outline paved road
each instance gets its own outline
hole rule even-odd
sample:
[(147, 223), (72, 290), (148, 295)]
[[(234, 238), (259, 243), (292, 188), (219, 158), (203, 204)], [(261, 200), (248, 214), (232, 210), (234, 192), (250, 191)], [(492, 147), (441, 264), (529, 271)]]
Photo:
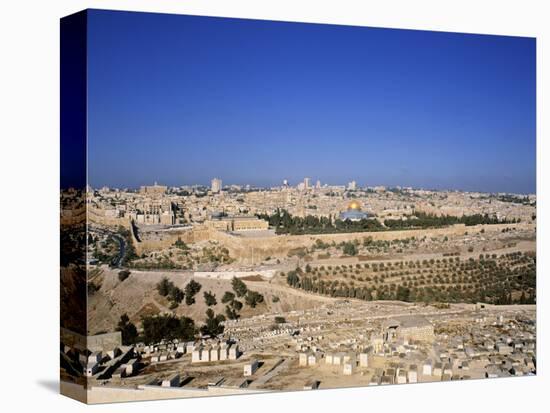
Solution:
[(126, 254), (127, 245), (126, 244), (126, 240), (118, 234), (104, 229), (94, 228), (91, 232), (97, 232), (106, 235), (110, 236), (116, 240), (119, 244), (119, 252), (117, 256), (111, 261), (112, 266), (116, 267), (120, 267), (121, 264)]
[(117, 234), (112, 233), (111, 236), (119, 242), (119, 253), (117, 257), (112, 261), (113, 266), (118, 267), (119, 267), (123, 260), (126, 254), (126, 242), (123, 237), (122, 237)]

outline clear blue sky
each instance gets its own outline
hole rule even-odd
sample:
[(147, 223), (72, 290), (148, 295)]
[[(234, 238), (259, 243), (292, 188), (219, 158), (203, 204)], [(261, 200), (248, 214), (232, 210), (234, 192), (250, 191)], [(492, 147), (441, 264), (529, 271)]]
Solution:
[(389, 185), (528, 193), (535, 192), (536, 117), (535, 39), (433, 32), (140, 13), (90, 11), (88, 31), (89, 119), (89, 181), (92, 186), (132, 187), (157, 181), (167, 185), (208, 184), (212, 177), (221, 177), (224, 183), (277, 184), (286, 178), (293, 184), (307, 176), (331, 184), (342, 184), (354, 179), (361, 185)]

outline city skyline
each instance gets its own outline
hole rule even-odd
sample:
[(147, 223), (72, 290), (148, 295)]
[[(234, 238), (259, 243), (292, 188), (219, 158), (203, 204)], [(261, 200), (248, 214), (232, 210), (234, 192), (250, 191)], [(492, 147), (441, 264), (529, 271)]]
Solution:
[(89, 33), (89, 184), (93, 186), (134, 187), (156, 180), (170, 186), (198, 183), (207, 184), (214, 175), (229, 183), (245, 182), (260, 187), (278, 186), (283, 178), (296, 183), (308, 175), (323, 182), (345, 184), (350, 180), (378, 185), (490, 192), (536, 193), (535, 88), (535, 40), (530, 38), (276, 22), (170, 15), (91, 11)]
[[(99, 186), (89, 186), (93, 189), (99, 189), (104, 188), (120, 190), (138, 190), (142, 187), (149, 186), (164, 186), (168, 188), (193, 188), (202, 187), (211, 188), (213, 179), (218, 179), (223, 183), (219, 190), (212, 191), (216, 193), (231, 187), (236, 187), (268, 190), (274, 188), (282, 188), (286, 187), (290, 188), (299, 189), (304, 182), (305, 177), (297, 181), (291, 181), (285, 178), (280, 180), (276, 184), (267, 186), (257, 185), (253, 185), (247, 182), (225, 182), (224, 179), (216, 177), (207, 182), (202, 182), (188, 183), (169, 185), (163, 182), (156, 181), (148, 181), (136, 186), (111, 186), (107, 185)], [(512, 192), (496, 191), (492, 192), (482, 191), (471, 191), (459, 188), (437, 188), (401, 185), (386, 185), (375, 183), (362, 183), (352, 179), (345, 182), (322, 182), (314, 178), (310, 178), (311, 181), (315, 181), (315, 183), (310, 183), (308, 189), (339, 188), (343, 187), (347, 190), (362, 190), (378, 188), (392, 189), (396, 188), (418, 190), (445, 192), (455, 192), (474, 193), (478, 192), (485, 193), (506, 193), (518, 195), (536, 195), (536, 192)], [(349, 187), (353, 183), (354, 188)]]

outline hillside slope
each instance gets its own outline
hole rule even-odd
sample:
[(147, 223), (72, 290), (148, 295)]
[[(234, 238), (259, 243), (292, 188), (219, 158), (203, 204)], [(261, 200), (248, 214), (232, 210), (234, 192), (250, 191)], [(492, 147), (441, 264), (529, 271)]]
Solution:
[[(118, 278), (118, 271), (104, 267), (101, 271), (92, 281), (99, 289), (88, 297), (88, 324), (90, 334), (114, 330), (122, 314), (127, 313), (133, 323), (139, 324), (142, 314), (174, 313), (179, 316), (187, 316), (193, 318), (199, 325), (204, 321), (207, 306), (204, 301), (203, 292), (210, 291), (216, 295), (217, 303), (213, 308), (216, 313), (225, 313), (225, 305), (220, 302), (225, 291), (232, 291), (231, 280), (220, 280), (205, 278), (194, 278), (191, 273), (133, 271), (128, 278), (121, 282)], [(267, 281), (245, 281), (249, 289), (256, 291), (264, 296), (264, 302), (252, 308), (245, 304), (240, 314), (243, 318), (255, 315), (269, 313), (274, 314), (294, 310), (301, 310), (318, 306), (327, 303), (334, 302), (333, 298), (312, 295), (280, 284)], [(170, 303), (166, 298), (159, 295), (156, 289), (156, 285), (164, 276), (183, 290), (186, 285), (192, 278), (203, 286), (200, 291), (195, 297), (196, 303), (188, 307), (183, 301), (174, 311), (169, 309)], [(273, 302), (274, 295), (278, 297), (279, 301)], [(245, 299), (239, 299), (243, 304)]]

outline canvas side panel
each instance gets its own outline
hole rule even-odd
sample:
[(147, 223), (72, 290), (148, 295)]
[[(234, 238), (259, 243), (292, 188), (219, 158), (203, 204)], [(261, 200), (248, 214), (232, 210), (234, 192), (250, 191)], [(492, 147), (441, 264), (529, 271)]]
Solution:
[(87, 325), (86, 309), (87, 295), (86, 256), (86, 197), (87, 155), (86, 151), (87, 127), (87, 12), (83, 11), (61, 19), (60, 28), (60, 129), (61, 133), (60, 158), (60, 303), (60, 390), (63, 394), (86, 403), (86, 381), (87, 347), (86, 343)]

